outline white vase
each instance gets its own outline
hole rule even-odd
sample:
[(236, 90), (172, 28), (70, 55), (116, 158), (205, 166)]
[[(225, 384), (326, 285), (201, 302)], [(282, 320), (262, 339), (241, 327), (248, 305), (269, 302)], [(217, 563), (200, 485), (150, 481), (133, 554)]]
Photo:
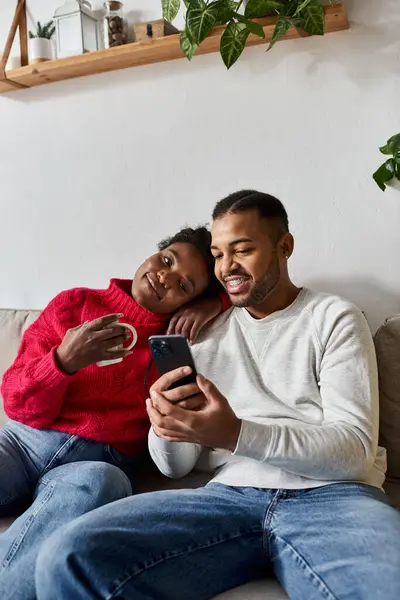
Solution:
[(34, 65), (45, 61), (52, 60), (53, 56), (52, 45), (51, 40), (43, 38), (34, 38), (29, 40), (29, 63)]

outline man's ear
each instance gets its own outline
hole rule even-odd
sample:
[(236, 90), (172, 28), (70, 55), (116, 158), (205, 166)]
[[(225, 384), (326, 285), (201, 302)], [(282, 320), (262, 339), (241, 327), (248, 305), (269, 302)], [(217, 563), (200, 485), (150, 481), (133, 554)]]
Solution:
[(279, 249), (280, 257), (284, 259), (289, 259), (292, 254), (294, 250), (294, 239), (291, 233), (287, 232), (289, 233), (284, 234), (284, 235), (279, 242)]

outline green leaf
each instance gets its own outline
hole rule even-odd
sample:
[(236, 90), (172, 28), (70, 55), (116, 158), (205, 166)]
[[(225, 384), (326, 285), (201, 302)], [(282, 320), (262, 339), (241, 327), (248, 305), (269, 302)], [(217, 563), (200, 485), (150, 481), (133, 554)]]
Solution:
[(276, 43), (283, 35), (287, 33), (287, 32), (293, 24), (291, 19), (280, 16), (279, 15), (275, 28), (268, 50), (271, 50)]
[(283, 4), (281, 4), (280, 14), (283, 16), (288, 16), (293, 17), (295, 16), (299, 6), (299, 0), (291, 0)]
[(394, 168), (395, 176), (400, 182), (400, 154), (398, 154), (396, 158), (394, 160)]
[(385, 191), (386, 187), (386, 183), (387, 183), (393, 179), (395, 175), (395, 161), (391, 158), (384, 163), (373, 175), (373, 178), (382, 191)]
[(298, 7), (295, 14), (297, 15), (298, 13), (307, 7), (307, 6), (310, 2), (310, 0), (302, 0), (304, 1), (300, 3)]
[(302, 21), (301, 28), (307, 33), (311, 35), (324, 35), (325, 25), (324, 10), (320, 0), (309, 0), (305, 8), (297, 10), (296, 14)]
[(380, 152), (383, 154), (388, 155), (393, 155), (393, 156), (399, 152), (400, 152), (400, 134), (399, 134), (392, 136), (388, 141), (386, 145), (380, 148)]
[(274, 15), (278, 14), (282, 7), (281, 3), (275, 0), (249, 0), (245, 8), (245, 13), (244, 13), (247, 18), (260, 18), (266, 16)]
[(190, 62), (191, 58), (192, 60), (193, 55), (196, 50), (198, 46), (192, 41), (186, 30), (185, 30), (181, 33), (180, 38), (180, 46), (183, 52)]
[(180, 0), (162, 0), (162, 5), (164, 19), (165, 18), (168, 22), (172, 22), (176, 17), (179, 11), (180, 5)]
[(223, 25), (227, 23), (234, 17), (235, 13), (238, 3), (231, 0), (218, 0), (212, 3), (212, 5), (217, 12), (216, 21), (215, 25)]
[(229, 70), (238, 59), (243, 51), (250, 32), (246, 25), (243, 23), (237, 22), (232, 20), (227, 26), (221, 38), (220, 49), (222, 58), (227, 68)]
[(249, 31), (260, 38), (265, 38), (265, 34), (262, 26), (258, 23), (244, 17), (238, 14), (234, 17), (242, 23), (244, 23)]
[(185, 5), (188, 10), (190, 7), (191, 6), (199, 8), (200, 6), (205, 5), (205, 1), (203, 0), (184, 0)]
[(200, 8), (194, 8), (190, 7), (186, 16), (186, 28), (193, 42), (200, 45), (216, 24), (217, 16), (217, 12), (213, 4), (205, 5)]

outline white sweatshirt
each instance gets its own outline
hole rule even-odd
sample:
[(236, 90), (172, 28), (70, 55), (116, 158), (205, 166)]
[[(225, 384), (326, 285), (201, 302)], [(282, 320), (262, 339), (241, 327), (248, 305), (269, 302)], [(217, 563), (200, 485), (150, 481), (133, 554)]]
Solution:
[(151, 456), (161, 472), (170, 477), (182, 477), (194, 468), (216, 472), (212, 481), (234, 486), (291, 489), (314, 487), (342, 481), (358, 481), (382, 487), (386, 466), (386, 452), (377, 445), (379, 416), (377, 366), (372, 337), (365, 319), (359, 309), (346, 300), (303, 288), (292, 305), (261, 320), (254, 320), (245, 309), (231, 309), (213, 322), (193, 349), (197, 369), (214, 383), (229, 402), (242, 423), (238, 442), (234, 454), (224, 450), (205, 448), (195, 444), (165, 442), (150, 431), (149, 446)]

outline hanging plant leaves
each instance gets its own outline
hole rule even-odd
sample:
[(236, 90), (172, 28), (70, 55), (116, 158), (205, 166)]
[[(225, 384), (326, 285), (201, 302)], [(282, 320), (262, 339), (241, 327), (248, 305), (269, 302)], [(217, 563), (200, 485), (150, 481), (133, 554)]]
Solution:
[(234, 17), (242, 23), (244, 23), (249, 31), (253, 34), (260, 38), (265, 38), (265, 33), (262, 26), (258, 23), (249, 19), (238, 14)]
[(186, 30), (186, 29), (181, 33), (180, 38), (180, 46), (183, 52), (190, 62), (191, 58), (192, 60), (193, 55), (196, 50), (198, 46), (191, 40)]
[(287, 33), (287, 32), (293, 24), (292, 20), (281, 16), (279, 16), (276, 24), (275, 28), (268, 50), (270, 50), (283, 35)]
[(303, 1), (298, 7), (295, 14), (297, 15), (300, 12), (307, 7), (311, 0), (303, 0)]
[(180, 0), (162, 0), (162, 3), (163, 15), (166, 20), (171, 23), (176, 17), (179, 11), (180, 5)]
[(227, 68), (230, 69), (234, 63), (238, 60), (243, 51), (250, 32), (244, 23), (238, 22), (232, 20), (227, 26), (221, 38), (220, 50), (222, 58)]
[(281, 8), (280, 13), (283, 17), (284, 16), (294, 17), (299, 7), (299, 0), (290, 0), (283, 3), (283, 5), (281, 1)]
[(391, 137), (388, 141), (386, 145), (380, 148), (380, 152), (385, 155), (395, 155), (400, 152), (400, 134)]
[(400, 152), (394, 159), (394, 168), (395, 176), (400, 182)]
[(217, 10), (216, 25), (224, 25), (231, 20), (234, 16), (238, 3), (232, 0), (217, 0), (213, 5), (216, 12)]
[(187, 13), (186, 20), (186, 27), (191, 38), (195, 44), (200, 45), (216, 24), (217, 16), (217, 12), (215, 9), (215, 3), (208, 5), (204, 5), (199, 8), (190, 7)]
[(205, 4), (204, 0), (184, 0), (184, 4), (188, 10), (190, 6), (197, 7), (197, 8)]
[(382, 191), (386, 191), (386, 184), (394, 178), (395, 174), (395, 162), (393, 158), (391, 158), (384, 163), (373, 175), (373, 178)]
[(260, 18), (265, 16), (269, 16), (279, 14), (280, 9), (282, 8), (282, 4), (275, 0), (249, 0), (245, 8), (245, 13), (244, 13), (247, 18)]
[(324, 14), (324, 10), (320, 0), (309, 0), (302, 9), (300, 6), (296, 13), (297, 17), (302, 21), (299, 25), (305, 32), (311, 35), (324, 35), (324, 29), (325, 23)]

